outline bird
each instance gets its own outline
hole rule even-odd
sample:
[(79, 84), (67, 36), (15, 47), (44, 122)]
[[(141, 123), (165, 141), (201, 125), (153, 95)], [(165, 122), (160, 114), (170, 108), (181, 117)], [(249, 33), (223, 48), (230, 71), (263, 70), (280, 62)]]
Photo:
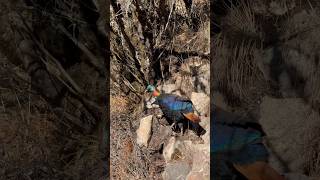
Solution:
[(263, 143), (263, 137), (266, 135), (260, 124), (249, 121), (246, 122), (244, 118), (226, 111), (219, 107), (218, 106), (211, 107), (210, 118), (212, 125), (210, 128), (210, 151), (212, 163), (218, 165), (212, 167), (213, 176), (217, 176), (221, 177), (230, 175), (231, 169), (236, 169), (238, 173), (250, 180), (284, 180), (284, 177), (281, 175), (269, 165), (267, 161), (269, 156), (268, 150)]
[[(186, 127), (190, 127), (198, 136), (204, 135), (207, 131), (202, 127), (201, 127), (199, 123), (201, 120), (199, 116), (194, 113), (195, 110), (192, 101), (188, 98), (180, 96), (174, 94), (164, 93), (160, 93), (160, 91), (156, 89), (154, 85), (148, 85), (146, 91), (153, 94), (152, 95), (154, 98), (155, 96), (155, 100), (152, 104), (160, 105), (159, 106), (163, 113), (168, 123), (170, 124), (174, 131), (179, 130), (180, 130), (181, 134), (183, 134), (184, 129), (185, 125)], [(176, 129), (178, 125), (179, 129)]]

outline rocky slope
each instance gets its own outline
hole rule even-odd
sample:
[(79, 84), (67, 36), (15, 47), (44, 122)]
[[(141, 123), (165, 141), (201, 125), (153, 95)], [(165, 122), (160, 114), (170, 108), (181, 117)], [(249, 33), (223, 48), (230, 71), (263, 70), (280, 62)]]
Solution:
[[(186, 81), (191, 82), (189, 86), (182, 85), (179, 72), (171, 81), (175, 81), (175, 84), (170, 84), (166, 82), (158, 87), (165, 93), (172, 93), (180, 95), (184, 92), (189, 92), (190, 96), (188, 97), (191, 99), (200, 115), (201, 120), (200, 125), (208, 132), (199, 138), (190, 129), (182, 136), (174, 136), (170, 126), (162, 125), (154, 117), (155, 124), (155, 128), (153, 127), (150, 139), (150, 148), (163, 146), (163, 152), (161, 153), (165, 161), (164, 170), (161, 177), (165, 180), (184, 179), (192, 180), (193, 179), (210, 179), (210, 98), (207, 90), (209, 90), (209, 80), (208, 82), (209, 74), (209, 64), (202, 64), (200, 69), (204, 70), (203, 75), (199, 75), (196, 77), (188, 77), (182, 81)], [(197, 79), (203, 79), (204, 89), (197, 92), (193, 90), (199, 89), (194, 85)], [(193, 63), (185, 64), (183, 66), (191, 68), (193, 67)], [(144, 119), (140, 120), (140, 128), (142, 123)], [(195, 88), (189, 90), (190, 86)], [(157, 113), (161, 113), (161, 111)]]

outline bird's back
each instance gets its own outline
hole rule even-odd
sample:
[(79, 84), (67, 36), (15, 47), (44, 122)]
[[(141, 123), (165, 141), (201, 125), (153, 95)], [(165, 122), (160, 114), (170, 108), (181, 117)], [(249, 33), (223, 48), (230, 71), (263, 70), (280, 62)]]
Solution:
[(156, 102), (160, 107), (169, 124), (180, 122), (181, 123), (185, 126), (190, 128), (195, 131), (195, 132), (198, 136), (202, 135), (206, 133), (206, 130), (199, 125), (200, 119), (197, 115), (194, 114), (194, 111), (192, 102), (190, 99), (172, 94), (160, 94), (162, 95), (158, 96)]
[(213, 153), (213, 156), (219, 156), (223, 158), (234, 163), (244, 164), (252, 162), (259, 160), (264, 160), (268, 157), (268, 153), (265, 147), (262, 142), (264, 134), (261, 127), (257, 128), (251, 125), (252, 123), (248, 124), (244, 122), (240, 123), (237, 123), (239, 116), (237, 116), (232, 113), (227, 112), (220, 109), (215, 109), (212, 117), (213, 125), (211, 128), (211, 153)]
[(169, 118), (173, 118), (178, 119), (183, 118), (183, 117), (182, 113), (186, 113), (193, 112), (193, 106), (191, 101), (186, 99), (184, 99), (179, 96), (171, 94), (161, 94), (157, 99), (157, 103), (161, 108), (165, 116), (166, 116)]

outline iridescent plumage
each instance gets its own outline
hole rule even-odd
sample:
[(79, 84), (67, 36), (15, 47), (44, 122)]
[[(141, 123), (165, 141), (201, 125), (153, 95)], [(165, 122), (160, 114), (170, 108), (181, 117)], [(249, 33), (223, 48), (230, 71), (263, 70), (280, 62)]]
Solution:
[(219, 108), (215, 107), (216, 108), (212, 108), (211, 118), (212, 124), (210, 132), (211, 134), (211, 140), (210, 147), (212, 161), (216, 164), (220, 166), (212, 169), (214, 174), (218, 174), (221, 176), (226, 176), (230, 175), (230, 169), (227, 168), (229, 164), (245, 165), (253, 163), (259, 161), (267, 161), (269, 155), (267, 150), (263, 143), (262, 144), (264, 133), (261, 127), (256, 123), (246, 122), (244, 118), (237, 116), (232, 113), (227, 112)]
[(188, 126), (193, 130), (195, 131), (198, 136), (205, 134), (206, 131), (199, 124), (200, 120), (198, 116), (194, 114), (194, 108), (191, 100), (190, 99), (179, 96), (172, 94), (160, 94), (156, 99), (155, 103), (159, 105), (164, 115), (169, 123), (169, 124), (176, 123), (174, 124), (179, 124), (179, 123), (183, 125)]
[(199, 125), (200, 119), (195, 113), (194, 115), (194, 108), (193, 104), (191, 100), (187, 98), (172, 94), (161, 93), (152, 85), (148, 85), (146, 91), (152, 93), (152, 94), (156, 99), (154, 103), (155, 104), (159, 105), (168, 123), (174, 125), (174, 126), (176, 130), (176, 125), (178, 125), (183, 134), (183, 131), (184, 127), (188, 127), (195, 131), (195, 133), (199, 136), (200, 136), (206, 133), (206, 130), (204, 129)]

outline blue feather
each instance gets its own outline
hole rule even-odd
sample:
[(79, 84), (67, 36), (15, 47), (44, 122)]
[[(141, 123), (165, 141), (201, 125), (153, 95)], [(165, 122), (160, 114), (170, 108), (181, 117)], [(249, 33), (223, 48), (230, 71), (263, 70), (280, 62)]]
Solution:
[(159, 104), (166, 108), (167, 108), (172, 111), (180, 111), (184, 113), (187, 112), (193, 112), (193, 106), (191, 102), (187, 101), (182, 101), (178, 99), (177, 100), (177, 96), (172, 96), (166, 95), (168, 96), (164, 96), (164, 98), (161, 98), (157, 99)]
[[(248, 126), (235, 124), (236, 118), (232, 123), (228, 123), (221, 118), (227, 117), (227, 112), (219, 111), (220, 114), (215, 114), (216, 116), (211, 118), (213, 125), (210, 130), (211, 134), (210, 152), (213, 157), (220, 159), (224, 161), (229, 162), (236, 164), (248, 164), (252, 163), (256, 161), (266, 161), (268, 158), (268, 152), (266, 148), (262, 142), (263, 140), (263, 132)], [(219, 119), (215, 118), (219, 116)], [(228, 116), (229, 117), (233, 116)]]

